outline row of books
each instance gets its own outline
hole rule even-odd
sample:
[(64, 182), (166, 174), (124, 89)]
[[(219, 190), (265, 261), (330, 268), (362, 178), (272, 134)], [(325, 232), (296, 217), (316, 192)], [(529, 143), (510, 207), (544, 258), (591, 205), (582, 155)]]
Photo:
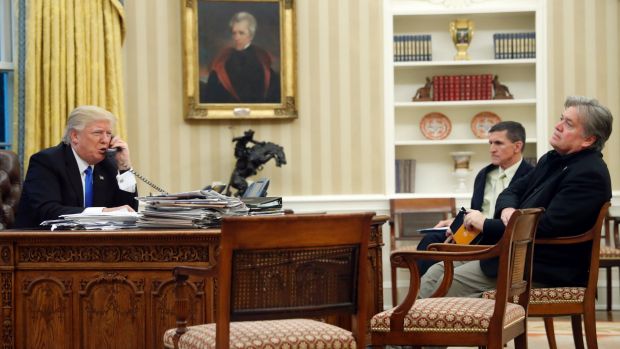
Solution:
[(524, 32), (522, 33), (496, 33), (493, 35), (494, 45), (494, 53), (496, 59), (508, 59), (531, 58), (536, 58), (536, 43), (535, 32)]
[(432, 97), (434, 101), (446, 101), (469, 100), (488, 100), (493, 98), (492, 88), (493, 74), (483, 74), (481, 75), (462, 75), (440, 76), (433, 76), (433, 80)]
[(411, 193), (415, 192), (415, 168), (416, 160), (412, 159), (397, 159), (395, 162), (396, 193)]
[(413, 61), (432, 61), (432, 50), (431, 35), (394, 35), (394, 62)]

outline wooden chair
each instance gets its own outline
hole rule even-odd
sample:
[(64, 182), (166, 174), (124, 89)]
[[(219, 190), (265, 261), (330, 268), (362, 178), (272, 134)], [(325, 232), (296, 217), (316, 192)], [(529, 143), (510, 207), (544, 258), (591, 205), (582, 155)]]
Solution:
[[(404, 233), (406, 227), (405, 220), (407, 215), (411, 215), (413, 219), (417, 219), (421, 224), (418, 228), (426, 228), (434, 226), (440, 220), (456, 216), (456, 206), (454, 198), (412, 198), (408, 199), (390, 199), (390, 247), (391, 251), (396, 250), (396, 240), (410, 240), (419, 239), (419, 236), (414, 237), (408, 236)], [(398, 300), (397, 275), (397, 267), (391, 264), (391, 282), (392, 304), (397, 304)], [(414, 231), (418, 226), (409, 228)]]
[[(542, 208), (518, 210), (513, 214), (500, 241), (495, 246), (443, 244), (432, 244), (432, 248), (439, 251), (394, 251), (391, 256), (391, 262), (408, 268), (411, 274), (409, 291), (405, 299), (397, 307), (375, 315), (371, 320), (372, 345), (412, 345), (416, 347), (429, 345), (466, 346), (484, 346), (490, 349), (501, 349), (506, 342), (515, 339), (515, 348), (527, 348), (526, 330), (527, 322), (528, 297), (519, 297), (519, 302), (515, 304), (507, 300), (522, 294), (529, 294), (534, 234)], [(499, 265), (497, 281), (497, 296), (495, 300), (478, 298), (444, 297), (451, 285), (453, 273), (452, 261), (468, 261), (499, 257)], [(433, 296), (438, 298), (416, 299), (420, 285), (416, 261), (419, 257), (444, 261), (445, 267), (444, 280)]]
[(571, 287), (532, 289), (530, 300), (529, 316), (536, 317), (543, 317), (550, 349), (557, 349), (554, 332), (553, 317), (558, 316), (571, 316), (572, 330), (576, 348), (584, 348), (583, 343), (581, 321), (583, 315), (587, 347), (591, 349), (597, 348), (595, 306), (598, 280), (599, 260), (599, 250), (601, 238), (601, 229), (611, 203), (608, 202), (602, 206), (594, 226), (585, 233), (577, 236), (545, 239), (536, 239), (535, 244), (539, 245), (546, 244), (559, 245), (592, 242), (592, 255), (590, 259), (588, 280), (586, 287)]
[[(612, 271), (614, 267), (618, 267), (620, 276), (620, 232), (619, 234), (620, 216), (616, 213), (612, 213), (613, 209), (610, 209), (605, 220), (604, 230), (605, 234), (604, 243), (600, 249), (600, 267), (606, 269), (606, 292), (607, 306), (606, 308), (609, 313), (612, 309)], [(613, 228), (613, 240), (612, 237), (612, 226)]]
[[(354, 214), (290, 215), (270, 217), (226, 217), (223, 221), (220, 247), (216, 269), (188, 267), (175, 267), (177, 314), (177, 328), (169, 330), (164, 335), (165, 348), (263, 348), (286, 347), (286, 342), (294, 342), (295, 346), (312, 346), (320, 343), (325, 347), (363, 347), (367, 324), (368, 248), (371, 220), (375, 213), (358, 213)], [(187, 327), (187, 321), (190, 305), (185, 282), (190, 275), (217, 278), (216, 323)], [(352, 316), (352, 332), (320, 321), (300, 319), (333, 316)]]
[(14, 222), (16, 212), (21, 194), (21, 188), (20, 165), (18, 159), (17, 154), (9, 150), (0, 150), (0, 230), (10, 228)]

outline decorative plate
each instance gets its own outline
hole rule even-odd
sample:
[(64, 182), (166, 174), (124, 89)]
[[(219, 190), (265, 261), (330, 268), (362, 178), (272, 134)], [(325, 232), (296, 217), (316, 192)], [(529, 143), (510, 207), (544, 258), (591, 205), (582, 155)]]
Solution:
[(439, 140), (444, 139), (450, 134), (451, 130), (451, 123), (447, 116), (441, 113), (437, 112), (432, 112), (427, 114), (421, 119), (420, 124), (420, 129), (423, 135), (428, 139), (435, 140)]
[(488, 133), (491, 127), (501, 121), (500, 117), (496, 114), (492, 112), (487, 111), (483, 111), (475, 115), (471, 121), (471, 129), (473, 133), (477, 138), (484, 139), (488, 139)]

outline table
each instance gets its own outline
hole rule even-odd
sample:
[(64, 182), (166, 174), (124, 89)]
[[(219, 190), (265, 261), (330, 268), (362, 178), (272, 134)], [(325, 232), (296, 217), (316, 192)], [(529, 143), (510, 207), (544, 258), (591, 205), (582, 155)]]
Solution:
[[(0, 232), (0, 284), (2, 300), (1, 325), (1, 348), (72, 348), (76, 349), (125, 348), (161, 348), (164, 330), (175, 327), (174, 300), (174, 284), (171, 271), (177, 265), (204, 266), (215, 265), (220, 231), (216, 229), (200, 230), (65, 231), (61, 232), (8, 230)], [(383, 310), (382, 269), (382, 226), (389, 217), (376, 215), (372, 224), (369, 251), (371, 270), (370, 315)], [(215, 283), (213, 279), (190, 279), (194, 296), (194, 305), (190, 320), (191, 324), (212, 322)]]

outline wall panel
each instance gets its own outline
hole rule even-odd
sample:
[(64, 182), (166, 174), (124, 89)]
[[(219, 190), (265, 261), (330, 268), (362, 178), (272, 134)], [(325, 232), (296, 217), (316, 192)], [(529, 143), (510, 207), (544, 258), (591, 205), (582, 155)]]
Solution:
[[(255, 130), (257, 139), (276, 142), (285, 148), (288, 164), (279, 169), (271, 162), (258, 175), (272, 178), (270, 194), (286, 196), (301, 195), (380, 194), (384, 193), (384, 150), (382, 103), (383, 82), (381, 0), (297, 0), (298, 98), (299, 117), (291, 121), (185, 121), (182, 114), (181, 39), (180, 0), (130, 0), (125, 2), (126, 10), (127, 35), (124, 48), (128, 140), (132, 148), (133, 166), (169, 191), (182, 191), (200, 188), (213, 181), (227, 181), (234, 166), (233, 144), (231, 139), (250, 127)], [(614, 189), (620, 188), (620, 138), (620, 116), (619, 29), (620, 8), (618, 0), (548, 0), (549, 131), (551, 131), (561, 112), (565, 96), (571, 94), (594, 96), (610, 107), (615, 117), (613, 134), (605, 149), (605, 158), (610, 168)], [(149, 193), (149, 188), (141, 185), (141, 193)]]
[(616, 0), (549, 0), (548, 22), (549, 44), (548, 60), (549, 74), (549, 129), (551, 133), (563, 109), (563, 103), (566, 95), (583, 95), (597, 98), (600, 102), (609, 107), (614, 117), (613, 132), (604, 150), (604, 157), (611, 172), (613, 189), (620, 190), (620, 160), (618, 156), (620, 152), (620, 94), (619, 47), (620, 39), (618, 21), (620, 17), (620, 1)]
[[(198, 189), (213, 181), (227, 182), (235, 163), (233, 138), (249, 128), (255, 129), (255, 139), (276, 142), (284, 147), (288, 164), (279, 169), (270, 161), (259, 175), (271, 177), (270, 195), (285, 195), (376, 194), (383, 193), (383, 126), (381, 93), (382, 81), (380, 0), (296, 0), (297, 20), (299, 118), (286, 121), (185, 121), (182, 114), (181, 15), (181, 0), (126, 0), (127, 37), (124, 46), (128, 140), (131, 146), (134, 167), (170, 192)], [(140, 185), (141, 193), (151, 192), (148, 187)]]

